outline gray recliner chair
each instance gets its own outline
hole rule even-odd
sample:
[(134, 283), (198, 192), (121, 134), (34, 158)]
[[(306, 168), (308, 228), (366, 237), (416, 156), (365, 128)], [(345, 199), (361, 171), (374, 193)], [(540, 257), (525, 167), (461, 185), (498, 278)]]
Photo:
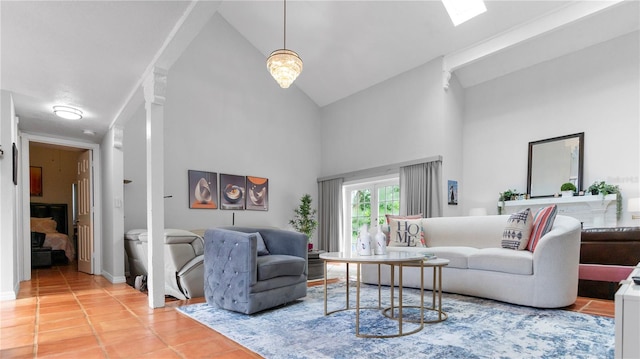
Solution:
[[(164, 229), (164, 270), (165, 294), (170, 295), (178, 299), (188, 299), (204, 296), (204, 268), (203, 264), (204, 256), (204, 246), (203, 239), (198, 235), (189, 231), (178, 229)], [(125, 248), (129, 263), (130, 275), (134, 277), (141, 275), (147, 275), (148, 271), (147, 265), (148, 235), (147, 230), (131, 230), (125, 234)]]
[(306, 296), (307, 288), (307, 266), (308, 240), (305, 234), (278, 229), (241, 227), (226, 227), (206, 230), (204, 238), (205, 245), (204, 260), (204, 291), (206, 301), (209, 305), (246, 314), (251, 314), (287, 303)]

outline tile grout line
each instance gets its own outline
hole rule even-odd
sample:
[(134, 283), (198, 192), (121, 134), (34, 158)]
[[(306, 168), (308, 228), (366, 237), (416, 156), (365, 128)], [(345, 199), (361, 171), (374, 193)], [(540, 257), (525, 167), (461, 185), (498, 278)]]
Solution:
[[(106, 359), (110, 357), (109, 356), (104, 345), (97, 332), (91, 320), (89, 315), (86, 310), (86, 309), (77, 296), (76, 292), (72, 288), (65, 274), (57, 266), (56, 268), (62, 276), (69, 290), (80, 307), (85, 319), (89, 325), (92, 331), (92, 333), (96, 340)], [(104, 292), (104, 288), (100, 288), (103, 290)]]
[[(161, 341), (165, 346), (173, 351), (177, 355), (181, 358), (186, 359), (184, 355), (166, 342), (152, 327), (139, 318), (138, 314), (133, 311), (128, 305), (123, 302), (118, 298), (111, 293), (107, 291), (108, 295), (110, 296), (119, 303), (130, 313), (135, 317), (138, 322), (144, 326), (144, 327), (155, 335), (157, 339)], [(165, 301), (165, 305), (163, 308), (167, 307)], [(148, 352), (144, 354), (149, 354)], [(175, 308), (172, 309), (175, 311)]]

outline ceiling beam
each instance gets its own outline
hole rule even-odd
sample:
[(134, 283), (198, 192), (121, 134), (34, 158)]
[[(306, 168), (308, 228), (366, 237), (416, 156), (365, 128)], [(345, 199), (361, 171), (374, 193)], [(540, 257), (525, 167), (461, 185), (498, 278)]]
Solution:
[(201, 31), (204, 26), (216, 12), (221, 4), (222, 0), (213, 1), (209, 0), (193, 0), (186, 9), (169, 34), (146, 69), (142, 74), (121, 108), (112, 121), (109, 127), (110, 128), (117, 124), (121, 125), (125, 123), (142, 104), (144, 100), (142, 92), (143, 81), (152, 73), (153, 69), (157, 67), (169, 69), (182, 54), (186, 48), (191, 42)]
[(483, 58), (542, 35), (599, 12), (624, 1), (625, 0), (610, 0), (608, 1), (575, 1), (557, 10), (530, 21), (522, 24), (484, 41), (467, 48), (445, 55), (443, 59), (443, 86), (445, 90), (448, 89), (450, 76), (452, 72), (458, 69), (471, 64)]

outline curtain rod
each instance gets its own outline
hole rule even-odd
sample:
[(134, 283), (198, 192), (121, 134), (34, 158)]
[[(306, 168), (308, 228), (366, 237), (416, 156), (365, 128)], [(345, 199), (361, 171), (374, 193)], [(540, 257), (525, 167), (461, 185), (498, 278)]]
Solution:
[(382, 166), (365, 169), (339, 174), (321, 177), (316, 180), (319, 182), (340, 178), (347, 180), (366, 178), (394, 173), (398, 172), (401, 167), (437, 161), (442, 161), (442, 156), (438, 155), (425, 158), (408, 161)]

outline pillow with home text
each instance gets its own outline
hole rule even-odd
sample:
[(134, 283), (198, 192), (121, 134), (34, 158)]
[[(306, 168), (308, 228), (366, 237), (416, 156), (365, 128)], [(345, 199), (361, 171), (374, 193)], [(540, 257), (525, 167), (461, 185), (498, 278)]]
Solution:
[(420, 214), (410, 215), (397, 215), (387, 214), (385, 215), (386, 219), (386, 223), (382, 226), (382, 231), (386, 237), (387, 243), (388, 246), (390, 242), (390, 220), (393, 219), (421, 219), (422, 217), (422, 213), (418, 213)]
[(390, 239), (389, 246), (398, 247), (426, 247), (424, 237), (422, 226), (422, 219), (390, 219), (389, 224), (389, 231)]

